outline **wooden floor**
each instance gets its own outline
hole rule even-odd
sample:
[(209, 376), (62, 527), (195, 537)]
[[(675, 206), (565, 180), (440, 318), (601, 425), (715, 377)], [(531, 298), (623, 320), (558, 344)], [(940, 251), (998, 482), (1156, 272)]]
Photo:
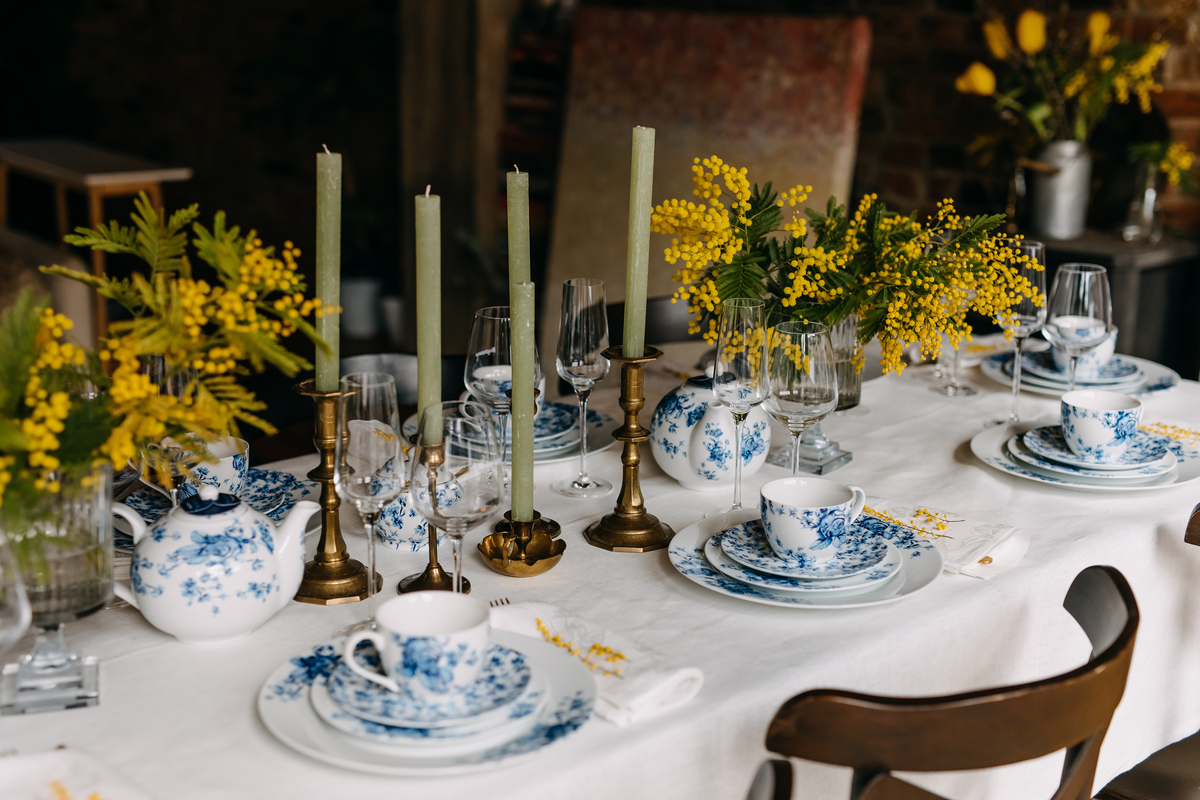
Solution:
[(1156, 753), (1133, 769), (1116, 778), (1096, 795), (1097, 800), (1200, 800), (1200, 732)]

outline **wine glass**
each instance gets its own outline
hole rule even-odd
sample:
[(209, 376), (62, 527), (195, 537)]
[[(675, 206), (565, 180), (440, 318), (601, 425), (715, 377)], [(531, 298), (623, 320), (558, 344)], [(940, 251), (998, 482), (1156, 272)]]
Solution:
[(376, 582), (374, 528), (379, 512), (402, 493), (405, 487), (406, 471), (400, 437), (399, 415), (394, 376), (384, 373), (354, 373), (341, 378), (338, 405), (338, 430), (334, 482), (338, 497), (356, 507), (364, 524), (367, 540), (367, 619), (340, 628), (335, 636), (345, 636), (361, 630), (374, 629)]
[(1019, 422), (1019, 396), (1023, 346), (1028, 337), (1040, 330), (1045, 323), (1047, 312), (1045, 290), (1044, 243), (1012, 237), (1004, 237), (1000, 242), (1002, 254), (1019, 277), (1026, 279), (1031, 284), (1040, 300), (1040, 306), (1031, 298), (1023, 297), (1011, 309), (1011, 319), (1000, 319), (1002, 326), (1013, 334), (1014, 350), (1012, 386), (1013, 390), (1013, 406), (1008, 419), (995, 421), (991, 424), (1011, 424)]
[(765, 307), (763, 300), (747, 298), (733, 298), (722, 302), (719, 321), (713, 381), (713, 390), (718, 400), (731, 409), (735, 424), (734, 461), (734, 496), (731, 508), (710, 511), (706, 516), (741, 510), (742, 435), (744, 422), (752, 407), (761, 404), (767, 397), (769, 385), (767, 373)]
[(1111, 334), (1111, 302), (1106, 269), (1098, 264), (1070, 263), (1058, 267), (1048, 301), (1047, 317), (1043, 330), (1046, 337), (1069, 356), (1068, 391), (1074, 391), (1076, 365), (1078, 357), (1103, 343)]
[(24, 634), (31, 622), (31, 608), (21, 578), (20, 571), (7, 543), (4, 535), (0, 532), (0, 655), (11, 648)]
[(453, 401), (429, 405), (422, 413), (413, 449), (410, 453), (410, 470), (409, 493), (414, 508), (432, 525), (445, 530), (452, 540), (454, 560), (454, 591), (462, 593), (462, 540), (468, 530), (489, 521), (500, 511), (505, 499), (503, 461), (489, 409), (481, 403)]
[(771, 416), (785, 425), (792, 437), (792, 475), (799, 475), (800, 443), (802, 434), (834, 410), (839, 401), (837, 366), (827, 326), (822, 324), (791, 321), (778, 324), (771, 333), (768, 354), (769, 393), (763, 407)]
[(612, 484), (604, 480), (589, 477), (587, 467), (587, 401), (594, 384), (606, 377), (609, 370), (609, 361), (601, 353), (608, 347), (608, 330), (605, 303), (605, 290), (603, 281), (590, 278), (579, 278), (564, 281), (556, 366), (558, 374), (571, 384), (578, 398), (580, 437), (580, 467), (578, 477), (558, 480), (551, 487), (556, 493), (570, 497), (601, 497), (612, 491)]
[[(498, 439), (501, 463), (507, 463), (508, 421), (511, 408), (512, 367), (510, 306), (491, 306), (476, 311), (470, 337), (466, 364), (464, 368), (464, 383), (474, 398), (486, 404), (494, 410), (499, 431)], [(542, 381), (542, 373), (535, 348), (535, 385)]]
[(0, 713), (7, 714), (90, 706), (99, 702), (99, 662), (95, 657), (81, 657), (69, 648), (64, 637), (65, 624), (104, 609), (112, 598), (112, 471), (110, 464), (57, 470), (58, 492), (43, 491), (33, 498), (8, 497), (0, 510), (3, 532), (19, 565), (35, 634), (32, 651), (4, 668), (0, 691)]
[[(976, 394), (976, 390), (960, 380), (962, 350), (966, 343), (965, 335), (952, 349), (947, 369), (942, 370), (947, 379), (947, 383), (931, 389), (936, 392), (949, 397), (971, 396)], [(963, 312), (974, 298), (974, 293), (957, 301), (957, 308)], [(942, 356), (945, 352), (944, 345), (937, 362), (942, 363)], [(945, 304), (949, 305), (955, 301), (947, 299)]]

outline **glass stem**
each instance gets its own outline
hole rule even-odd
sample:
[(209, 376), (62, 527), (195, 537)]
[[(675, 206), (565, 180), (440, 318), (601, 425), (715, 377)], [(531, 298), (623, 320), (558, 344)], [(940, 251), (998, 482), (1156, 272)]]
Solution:
[(582, 390), (576, 389), (579, 407), (580, 443), (580, 465), (579, 474), (576, 480), (576, 485), (581, 488), (589, 486), (591, 482), (588, 475), (587, 460), (587, 438), (588, 434), (587, 415), (587, 403), (591, 388)]
[(734, 475), (735, 479), (733, 503), (731, 509), (735, 511), (742, 509), (741, 494), (741, 483), (742, 465), (741, 450), (743, 424), (749, 412), (732, 411), (735, 423), (734, 462)]
[(799, 475), (799, 466), (801, 438), (803, 431), (797, 430), (791, 432), (792, 440), (792, 475), (795, 476)]
[(1075, 380), (1076, 366), (1078, 357), (1074, 355), (1069, 356), (1068, 377), (1068, 391), (1074, 391), (1075, 387)]
[(501, 467), (503, 471), (505, 487), (509, 482), (508, 457), (507, 443), (508, 445), (507, 434), (509, 412), (505, 410), (498, 413), (499, 419), (498, 424), (500, 433), (499, 440), (501, 451)]
[(375, 613), (376, 584), (375, 577), (376, 572), (375, 565), (375, 544), (374, 529), (378, 512), (362, 512), (361, 515), (364, 525), (368, 541), (367, 552), (367, 566), (368, 580), (367, 585), (368, 621), (374, 621)]
[(1014, 350), (1015, 354), (1013, 364), (1013, 404), (1010, 419), (1011, 423), (1019, 422), (1019, 403), (1020, 381), (1022, 365), (1022, 350), (1024, 341), (1026, 337), (1017, 335), (1014, 339)]
[(65, 643), (64, 636), (64, 624), (48, 626), (36, 626), (35, 631), (35, 640), (34, 645), (29, 655), (29, 666), (36, 671), (49, 671), (62, 669), (70, 663), (72, 655)]
[(451, 536), (453, 552), (454, 568), (454, 587), (453, 592), (462, 594), (462, 569), (461, 560), (462, 534), (452, 534)]
[(951, 373), (949, 385), (956, 389), (959, 385), (960, 363), (960, 350), (957, 346), (953, 351), (953, 355), (951, 361)]

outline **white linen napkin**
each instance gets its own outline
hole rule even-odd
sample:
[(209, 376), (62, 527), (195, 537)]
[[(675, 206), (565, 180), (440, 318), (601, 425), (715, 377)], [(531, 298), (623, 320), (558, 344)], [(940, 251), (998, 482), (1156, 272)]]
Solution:
[(662, 656), (639, 646), (624, 637), (551, 604), (528, 602), (491, 608), (491, 624), (495, 628), (548, 641), (575, 655), (592, 670), (598, 686), (597, 715), (620, 727), (669, 711), (695, 698), (703, 683), (703, 672), (696, 667), (677, 667), (664, 660)]
[(66, 791), (68, 796), (74, 800), (86, 800), (96, 794), (105, 800), (152, 800), (149, 795), (135, 788), (108, 766), (84, 752), (68, 749), (60, 749), (48, 752), (19, 755), (15, 754), (0, 757), (0, 798), (7, 800), (56, 800), (60, 795), (54, 784)]
[[(866, 507), (889, 515), (903, 524), (917, 529), (940, 550), (945, 560), (944, 571), (968, 575), (984, 579), (990, 578), (1016, 565), (1024, 555), (1029, 546), (1029, 535), (1025, 530), (1010, 526), (974, 520), (958, 513), (900, 504), (883, 498), (867, 497)], [(937, 528), (940, 520), (944, 528)]]

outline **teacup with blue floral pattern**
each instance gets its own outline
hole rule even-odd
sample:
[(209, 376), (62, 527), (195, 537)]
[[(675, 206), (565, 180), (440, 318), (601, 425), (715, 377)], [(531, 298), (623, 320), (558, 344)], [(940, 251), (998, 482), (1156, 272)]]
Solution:
[[(1075, 376), (1077, 380), (1089, 381), (1100, 377), (1104, 368), (1113, 357), (1119, 329), (1115, 326), (1110, 326), (1107, 338), (1092, 349), (1078, 356), (1076, 366)], [(1064, 376), (1067, 374), (1070, 356), (1067, 352), (1056, 346), (1052, 345), (1050, 352), (1055, 365)]]
[[(344, 663), (354, 672), (394, 692), (433, 699), (450, 697), (469, 689), (477, 680), (485, 664), (485, 655), (490, 645), (489, 607), (482, 601), (463, 594), (439, 591), (413, 593), (394, 598), (380, 605), (375, 615), (378, 631), (363, 630), (348, 637), (343, 654)], [(372, 641), (378, 654), (383, 673), (365, 665), (355, 654), (356, 647), (363, 641)]]
[[(169, 438), (163, 440), (163, 447), (182, 449), (186, 454), (202, 448), (216, 461), (201, 462), (190, 466), (191, 478), (180, 486), (180, 498), (184, 499), (198, 494), (199, 485), (215, 486), (221, 492), (237, 496), (242, 490), (247, 476), (248, 466), (249, 445), (245, 440), (234, 437), (224, 437), (213, 441), (190, 445), (191, 440), (185, 439), (181, 443)], [(169, 497), (169, 491), (155, 482), (147, 482), (151, 486)]]
[(1101, 463), (1113, 463), (1122, 456), (1136, 433), (1143, 411), (1143, 404), (1133, 397), (1115, 392), (1080, 390), (1062, 394), (1061, 405), (1063, 436), (1070, 450), (1081, 458)]
[(817, 478), (791, 477), (768, 482), (760, 490), (760, 506), (763, 529), (770, 547), (781, 558), (808, 563), (830, 560), (837, 554), (837, 544), (849, 531), (851, 525), (861, 513), (865, 502), (865, 492), (859, 487)]

